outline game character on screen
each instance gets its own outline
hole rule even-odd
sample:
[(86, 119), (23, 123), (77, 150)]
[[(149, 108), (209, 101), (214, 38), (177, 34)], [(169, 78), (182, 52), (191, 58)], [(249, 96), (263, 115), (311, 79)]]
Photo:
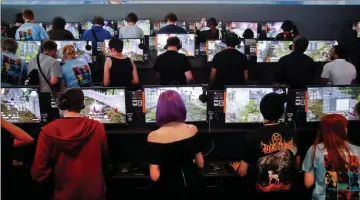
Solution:
[(142, 29), (137, 26), (136, 25), (136, 24), (138, 20), (138, 16), (134, 13), (129, 13), (126, 18), (127, 24), (127, 25), (120, 28), (119, 38), (144, 38), (144, 34)]
[(175, 24), (178, 19), (176, 15), (174, 13), (170, 13), (165, 16), (165, 20), (167, 24), (167, 25), (159, 29), (158, 34), (186, 34), (186, 30), (183, 28)]
[(358, 181), (360, 176), (359, 165), (359, 159), (360, 147), (351, 144), (348, 138), (348, 131), (347, 127), (348, 123), (347, 119), (343, 116), (338, 114), (329, 114), (324, 116), (321, 120), (317, 137), (313, 145), (308, 150), (302, 166), (303, 171), (305, 171), (304, 177), (304, 181), (306, 188), (312, 188), (315, 184), (315, 189), (313, 190), (312, 199), (337, 199), (337, 194), (341, 193), (341, 199), (345, 193), (359, 193), (360, 190)]
[[(53, 199), (71, 199), (75, 196), (80, 199), (105, 199), (106, 191), (106, 187), (103, 174), (104, 168), (107, 164), (108, 151), (106, 134), (103, 124), (99, 122), (80, 115), (81, 110), (84, 109), (84, 96), (83, 91), (79, 88), (68, 88), (61, 93), (58, 102), (58, 106), (61, 111), (62, 119), (58, 119), (42, 127), (37, 144), (35, 158), (31, 170), (32, 179), (38, 182), (43, 182), (48, 180), (49, 176), (52, 176), (51, 180), (55, 186), (53, 192)], [(68, 181), (68, 177), (72, 177), (71, 182)]]
[(210, 88), (217, 90), (223, 90), (225, 85), (245, 85), (248, 80), (248, 60), (246, 56), (235, 48), (240, 44), (240, 40), (238, 35), (232, 32), (225, 36), (226, 49), (216, 54), (213, 59), (212, 64), (210, 76)]
[(356, 79), (357, 73), (355, 66), (351, 63), (346, 60), (348, 56), (346, 49), (344, 47), (339, 45), (335, 45), (330, 51), (329, 53), (331, 57), (332, 61), (332, 62), (327, 63), (323, 68), (323, 70), (321, 76), (321, 83), (324, 85), (330, 84), (331, 85), (349, 85), (354, 84)]
[(24, 18), (25, 23), (18, 28), (15, 35), (16, 40), (44, 40), (49, 38), (48, 34), (47, 33), (44, 28), (39, 25), (34, 23), (35, 16), (32, 10), (27, 9), (22, 12), (23, 20)]
[(15, 20), (15, 25), (8, 29), (7, 32), (7, 36), (8, 38), (12, 38), (15, 39), (15, 35), (18, 28), (24, 24), (25, 22), (22, 16), (22, 13), (18, 13), (17, 15), (16, 13)]
[(157, 78), (160, 80), (160, 85), (168, 85), (175, 84), (186, 85), (189, 81), (193, 80), (193, 76), (191, 70), (191, 65), (188, 59), (185, 55), (178, 52), (182, 47), (182, 43), (178, 37), (169, 37), (167, 40), (166, 46), (164, 47), (167, 51), (159, 56), (157, 58), (153, 67), (156, 73)]
[[(208, 19), (207, 18), (206, 24), (209, 28), (209, 30), (202, 31), (198, 30), (196, 30), (196, 33), (198, 37), (198, 39), (200, 43), (204, 43), (208, 40), (222, 40), (225, 34), (221, 29), (218, 29), (218, 24), (217, 20), (213, 17), (212, 17)], [(205, 25), (205, 23), (201, 23), (200, 28), (200, 29), (204, 27)]]
[(287, 20), (285, 21), (284, 21), (281, 27), (281, 28), (283, 31), (284, 32), (280, 33), (276, 36), (276, 40), (292, 41), (293, 40), (299, 35), (299, 32), (296, 25), (291, 20)]
[(284, 113), (284, 105), (286, 97), (284, 95), (275, 93), (269, 93), (264, 96), (260, 103), (260, 110), (264, 120), (264, 126), (254, 132), (249, 133), (246, 138), (246, 140), (243, 144), (245, 145), (241, 162), (235, 162), (230, 164), (238, 175), (243, 177), (248, 175), (248, 171), (256, 171), (255, 184), (253, 194), (257, 195), (255, 199), (290, 199), (294, 197), (292, 191), (294, 180), (293, 174), (300, 168), (300, 158), (298, 150), (298, 139), (296, 131), (292, 127), (285, 124), (280, 124), (279, 120)]
[(75, 39), (72, 33), (69, 31), (65, 29), (66, 23), (65, 19), (64, 19), (61, 17), (55, 17), (53, 20), (52, 24), (52, 28), (48, 33), (51, 40), (75, 40)]

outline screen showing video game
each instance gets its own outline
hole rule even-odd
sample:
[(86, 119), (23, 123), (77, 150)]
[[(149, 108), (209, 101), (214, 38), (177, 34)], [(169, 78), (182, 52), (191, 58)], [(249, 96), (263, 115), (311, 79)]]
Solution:
[[(211, 62), (216, 54), (220, 52), (225, 49), (226, 49), (226, 44), (225, 44), (220, 40), (216, 40), (214, 41), (207, 41), (206, 49), (207, 59), (208, 62)], [(245, 50), (244, 41), (241, 41), (240, 45), (239, 45), (236, 49), (241, 52), (244, 53), (245, 53)], [(241, 47), (239, 48), (238, 48), (239, 46)]]
[[(201, 20), (197, 20), (189, 23), (189, 30), (190, 28), (191, 32), (195, 32), (196, 30), (203, 31), (210, 30), (210, 29), (207, 25), (207, 20), (208, 19), (204, 18)], [(217, 21), (218, 25), (217, 24), (217, 29), (222, 30), (223, 30), (222, 21)], [(201, 27), (203, 28), (200, 28)]]
[(167, 51), (167, 50), (163, 48), (165, 47), (167, 43), (167, 39), (170, 37), (174, 37), (175, 36), (179, 38), (182, 43), (182, 47), (179, 51), (179, 53), (185, 54), (187, 56), (195, 56), (195, 34), (157, 34), (156, 42), (156, 46), (157, 54), (158, 56)]
[(186, 121), (191, 122), (201, 122), (206, 121), (207, 117), (207, 104), (203, 103), (199, 100), (199, 96), (203, 93), (202, 87), (194, 87), (188, 86), (190, 87), (174, 87), (144, 88), (145, 102), (145, 117), (146, 123), (151, 123), (156, 122), (156, 110), (158, 99), (161, 93), (169, 90), (173, 90), (178, 92), (182, 97), (184, 101), (187, 111)]
[(39, 53), (41, 46), (41, 41), (17, 41), (18, 45), (18, 48), (16, 52), (16, 55), (22, 58), (28, 63)]
[(307, 122), (315, 122), (320, 121), (322, 117), (328, 114), (341, 114), (349, 120), (357, 120), (357, 116), (354, 112), (354, 108), (356, 104), (360, 101), (360, 87), (309, 87), (307, 90), (307, 100), (306, 104), (307, 112)]
[(356, 33), (357, 37), (360, 38), (360, 22), (356, 22), (354, 23), (353, 24), (353, 29)]
[[(151, 24), (149, 19), (141, 19), (143, 20), (138, 20), (136, 24), (136, 26), (137, 26), (142, 29), (145, 36), (149, 36), (151, 33)], [(125, 20), (121, 21), (119, 21), (118, 24), (118, 29), (122, 29), (120, 28), (127, 25), (127, 21)]]
[(89, 50), (86, 49), (86, 46), (89, 45), (91, 46), (91, 42), (83, 41), (77, 41), (73, 40), (75, 41), (55, 41), (57, 44), (58, 54), (62, 61), (65, 61), (63, 57), (63, 48), (67, 45), (72, 45), (74, 46), (77, 53), (77, 58), (82, 59), (89, 63), (92, 63), (92, 51), (91, 49)]
[(306, 49), (305, 54), (312, 58), (315, 62), (327, 62), (331, 61), (330, 50), (331, 50), (333, 46), (337, 45), (337, 42), (335, 41), (318, 41), (310, 40), (309, 43), (307, 50)]
[(257, 38), (258, 32), (258, 23), (252, 22), (231, 22), (230, 27), (230, 31), (235, 33), (240, 37), (242, 38), (243, 36), (244, 31), (248, 28), (250, 28), (254, 33), (254, 38)]
[(84, 31), (88, 30), (92, 28), (92, 22), (91, 21), (88, 21), (81, 23), (81, 29)]
[(263, 25), (262, 30), (265, 31), (267, 39), (268, 38), (276, 38), (276, 37), (279, 33), (283, 32), (282, 28), (281, 27), (283, 23), (284, 22), (268, 22)]
[[(143, 49), (140, 49), (138, 45), (142, 43), (142, 40), (140, 39), (122, 39), (124, 44), (122, 53), (127, 56), (131, 58), (134, 61), (143, 61), (144, 59), (144, 54)], [(105, 55), (109, 55), (109, 40), (105, 40), (104, 43), (104, 53)]]
[[(226, 102), (225, 119), (225, 123), (260, 123), (264, 120), (262, 115), (260, 111), (260, 103), (262, 99), (266, 94), (274, 92), (281, 94), (286, 94), (288, 89), (280, 88), (226, 88)], [(279, 121), (284, 122), (285, 116), (285, 112), (284, 115)], [(284, 106), (286, 109), (286, 102)]]
[(82, 89), (85, 97), (84, 101), (85, 103), (85, 108), (81, 112), (82, 115), (98, 121), (105, 124), (126, 124), (126, 108), (125, 93), (125, 89)]
[(280, 58), (291, 53), (291, 51), (289, 47), (292, 43), (292, 41), (257, 41), (256, 47), (257, 53), (257, 62), (262, 63), (267, 62), (265, 63), (274, 62), (278, 62)]
[(12, 123), (40, 123), (41, 116), (40, 112), (40, 108), (39, 97), (36, 88), (1, 88), (1, 116), (5, 119)]

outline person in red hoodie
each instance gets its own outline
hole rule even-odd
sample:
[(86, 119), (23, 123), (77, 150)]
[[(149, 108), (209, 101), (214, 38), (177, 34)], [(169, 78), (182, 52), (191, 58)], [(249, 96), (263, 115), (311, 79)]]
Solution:
[(106, 162), (108, 152), (106, 135), (104, 127), (100, 122), (81, 116), (80, 112), (84, 107), (84, 95), (81, 89), (77, 88), (69, 88), (62, 92), (59, 98), (58, 106), (62, 113), (63, 118), (54, 121), (43, 127), (38, 139), (35, 158), (31, 171), (32, 178), (39, 182), (46, 181), (51, 175), (52, 186), (54, 191), (53, 200), (101, 200), (105, 199), (106, 189), (103, 171), (103, 167)]

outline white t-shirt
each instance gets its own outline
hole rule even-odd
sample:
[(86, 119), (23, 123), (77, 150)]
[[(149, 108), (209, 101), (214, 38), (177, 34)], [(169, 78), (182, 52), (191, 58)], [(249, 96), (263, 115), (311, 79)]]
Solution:
[(350, 85), (352, 82), (356, 77), (356, 69), (354, 65), (348, 62), (344, 59), (337, 59), (327, 64), (326, 64), (323, 69), (322, 73), (321, 78), (328, 78), (330, 83), (331, 81), (333, 85)]

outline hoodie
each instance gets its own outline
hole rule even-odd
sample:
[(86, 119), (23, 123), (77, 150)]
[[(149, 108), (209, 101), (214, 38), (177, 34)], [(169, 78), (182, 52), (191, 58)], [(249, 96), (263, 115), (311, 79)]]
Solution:
[(51, 176), (53, 179), (53, 189), (54, 191), (53, 200), (101, 200), (105, 199), (106, 189), (103, 172), (103, 163), (105, 163), (108, 153), (106, 135), (104, 127), (100, 122), (84, 117), (77, 118), (66, 118), (56, 120), (42, 128), (38, 139), (35, 158), (31, 171), (32, 178), (37, 181), (41, 182), (46, 180)]

